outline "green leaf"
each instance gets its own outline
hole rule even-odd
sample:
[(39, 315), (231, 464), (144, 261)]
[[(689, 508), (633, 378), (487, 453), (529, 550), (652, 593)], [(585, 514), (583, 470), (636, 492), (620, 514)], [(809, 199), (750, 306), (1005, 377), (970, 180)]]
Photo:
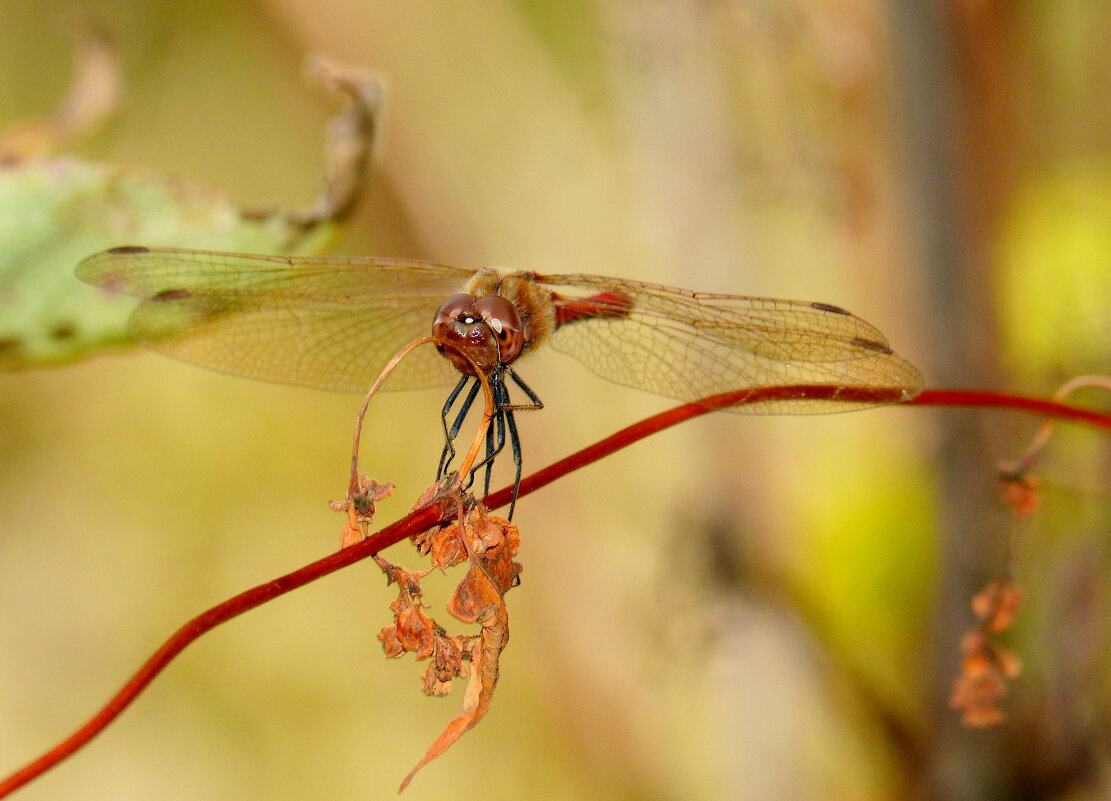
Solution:
[(138, 174), (121, 167), (86, 162), (73, 158), (39, 158), (37, 153), (50, 150), (68, 136), (68, 128), (55, 121), (20, 127), (0, 140), (0, 290), (0, 370), (70, 361), (102, 346), (129, 342), (125, 323), (135, 301), (82, 284), (74, 275), (74, 267), (85, 256), (120, 245), (168, 246), (269, 254), (311, 254), (321, 252), (351, 207), (365, 180), (374, 133), (380, 90), (375, 77), (363, 69), (318, 59), (310, 62), (310, 78), (346, 97), (347, 105), (330, 123), (325, 138), (325, 190), (309, 212), (244, 210), (222, 195), (171, 178)]

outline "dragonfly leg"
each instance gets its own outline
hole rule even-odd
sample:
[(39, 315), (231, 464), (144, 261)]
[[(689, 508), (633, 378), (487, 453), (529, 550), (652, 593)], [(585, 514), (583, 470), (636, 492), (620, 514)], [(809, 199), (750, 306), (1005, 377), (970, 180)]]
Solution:
[[(481, 388), (481, 382), (476, 378), (464, 375), (449, 397), (443, 408), (442, 417), (445, 434), (445, 445), (441, 455), (440, 462), (437, 473), (437, 480), (442, 479), (447, 473), (451, 462), (456, 452), (454, 448), (454, 441), (458, 434), (461, 427)], [(462, 389), (468, 381), (473, 381), (473, 385), (461, 403), (459, 410), (449, 429), (447, 425), (447, 418), (456, 399)]]
[[(507, 407), (513, 410), (540, 410), (544, 408), (543, 402), (537, 395), (519, 376), (515, 371), (509, 369), (507, 371), (514, 381), (528, 397), (530, 402), (529, 404), (520, 404)], [(508, 392), (506, 392), (506, 399), (508, 403)]]
[[(523, 462), (520, 439), (514, 416), (515, 411), (537, 410), (543, 408), (543, 403), (534, 391), (512, 369), (497, 370), (488, 377), (494, 401), (494, 417), (486, 433), (486, 445), (484, 458), (473, 466), (465, 483), (465, 488), (471, 488), (480, 470), (484, 470), (484, 494), (489, 495), (493, 464), (508, 442), (513, 456), (515, 475), (508, 517), (512, 518), (522, 478)], [(478, 380), (464, 376), (449, 397), (443, 408), (442, 419), (445, 435), (445, 446), (441, 456), (438, 477), (444, 476), (456, 452), (453, 443), (478, 394), (481, 384)], [(528, 403), (512, 404), (506, 380), (507, 373), (527, 397)], [(450, 427), (447, 422), (455, 403), (468, 379), (474, 381), (473, 385), (462, 401)]]
[(506, 410), (509, 400), (508, 391), (501, 376), (497, 376), (493, 382), (496, 410), (495, 426), (496, 430), (496, 448), (494, 441), (494, 429), (487, 429), (487, 454), (484, 479), (484, 496), (489, 494), (493, 463), (495, 458), (504, 448), (506, 440)]
[(503, 411), (509, 430), (509, 438), (515, 469), (515, 476), (507, 519), (511, 521), (520, 489), (523, 462), (519, 437), (512, 408), (508, 408)]
[(439, 466), (437, 472), (437, 481), (441, 478), (447, 465), (454, 456), (453, 439), (450, 435), (447, 419), (452, 407), (462, 390), (466, 385), (469, 378), (464, 375), (460, 379), (447, 398), (442, 408), (441, 417), (445, 445), (441, 455)]

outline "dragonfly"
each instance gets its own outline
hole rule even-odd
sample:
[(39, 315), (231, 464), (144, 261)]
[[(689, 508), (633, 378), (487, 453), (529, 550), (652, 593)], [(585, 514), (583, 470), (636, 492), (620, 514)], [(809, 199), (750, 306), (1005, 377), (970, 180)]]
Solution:
[[(549, 274), (489, 267), (472, 269), (421, 261), (389, 258), (295, 257), (123, 245), (91, 256), (79, 264), (76, 275), (89, 284), (140, 298), (127, 324), (132, 338), (158, 351), (211, 369), (250, 378), (326, 390), (365, 392), (387, 361), (411, 340), (432, 332), (438, 349), (417, 349), (400, 363), (386, 388), (417, 389), (454, 385), (440, 413), (446, 438), (436, 478), (447, 476), (455, 452), (452, 444), (481, 388), (480, 371), (493, 392), (494, 418), (487, 434), (485, 459), (473, 468), (469, 481), (484, 466), (487, 495), (493, 460), (509, 443), (516, 469), (510, 516), (521, 484), (522, 458), (514, 411), (539, 409), (544, 405), (515, 369), (522, 360), (545, 347), (568, 354), (608, 381), (690, 403), (731, 390), (795, 385), (874, 390), (866, 393), (768, 394), (766, 401), (728, 407), (735, 412), (807, 414), (850, 410), (911, 399), (922, 390), (923, 379), (912, 363), (895, 353), (880, 330), (836, 304), (702, 292), (639, 281), (588, 274)], [(509, 381), (525, 394), (526, 403), (511, 402)]]

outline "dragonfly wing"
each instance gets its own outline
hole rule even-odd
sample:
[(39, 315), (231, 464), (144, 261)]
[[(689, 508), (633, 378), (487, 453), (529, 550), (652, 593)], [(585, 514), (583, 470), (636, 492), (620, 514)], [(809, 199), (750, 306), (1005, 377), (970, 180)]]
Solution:
[[(696, 292), (666, 286), (586, 275), (539, 276), (555, 293), (557, 310), (561, 304), (572, 304), (577, 312), (551, 335), (550, 346), (577, 358), (592, 371), (612, 381), (688, 402), (733, 390), (778, 386), (856, 387), (888, 391), (873, 403), (822, 398), (783, 398), (733, 407), (732, 411), (751, 413), (817, 413), (848, 410), (912, 397), (922, 390), (922, 379), (916, 368), (891, 350), (884, 335), (872, 325), (842, 309), (827, 304)], [(607, 312), (593, 317), (581, 311), (594, 295), (612, 299)]]
[[(408, 342), (428, 334), (437, 306), (474, 271), (423, 262), (380, 259), (305, 258), (235, 254), (169, 249), (120, 248), (90, 257), (79, 265), (77, 275), (87, 282), (142, 298), (130, 319), (130, 331), (137, 340), (157, 350), (195, 364), (236, 375), (327, 390), (365, 391), (391, 356)], [(431, 346), (423, 346), (406, 358), (384, 387), (402, 389), (436, 386), (452, 381), (453, 369)]]

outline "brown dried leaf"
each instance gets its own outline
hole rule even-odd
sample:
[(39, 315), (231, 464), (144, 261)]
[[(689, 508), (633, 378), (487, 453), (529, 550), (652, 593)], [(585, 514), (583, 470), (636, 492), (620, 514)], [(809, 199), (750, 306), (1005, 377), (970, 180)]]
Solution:
[(1012, 512), (1016, 518), (1021, 519), (1029, 517), (1040, 507), (1040, 497), (1038, 486), (1039, 482), (1036, 476), (1024, 473), (1015, 475), (1005, 473), (1000, 477), (1003, 485), (1003, 500), (1012, 507)]
[(481, 538), (486, 547), (484, 564), (499, 592), (503, 594), (518, 583), (522, 567), (520, 563), (513, 561), (520, 544), (519, 529), (506, 519), (492, 515), (485, 517), (480, 526)]
[(449, 599), (448, 612), (465, 623), (477, 623), (482, 627), (478, 636), (450, 636), (420, 610), (419, 576), (395, 567), (379, 556), (375, 557), (391, 579), (412, 585), (407, 594), (404, 589), (392, 606), (396, 614), (396, 624), (379, 633), (387, 655), (398, 655), (407, 650), (416, 650), (418, 658), (433, 656), (423, 675), (424, 692), (430, 695), (447, 695), (456, 677), (469, 677), (462, 711), (450, 722), (402, 782), (402, 791), (423, 766), (444, 752), (466, 731), (479, 722), (488, 710), (499, 675), (498, 659), (509, 639), (508, 618), (503, 593), (516, 584), (522, 566), (513, 561), (520, 544), (520, 532), (506, 519), (489, 515), (482, 505), (460, 494), (457, 478), (450, 478), (427, 489), (415, 508), (448, 497), (457, 504), (460, 519), (412, 538), (422, 555), (430, 555), (434, 566), (444, 569), (469, 559), (468, 571)]
[(972, 599), (972, 608), (975, 614), (982, 619), (986, 631), (996, 634), (1009, 630), (1022, 601), (1022, 591), (1009, 581), (992, 581)]
[(396, 626), (389, 626), (381, 629), (378, 634), (378, 638), (382, 645), (385, 654), (387, 658), (396, 658), (401, 656), (405, 651), (397, 634), (397, 630)]
[(464, 658), (469, 658), (470, 654), (466, 644), (469, 639), (463, 635), (448, 638), (442, 629), (437, 628), (435, 648), (432, 662), (428, 666), (423, 674), (424, 684), (424, 692), (428, 695), (446, 695), (451, 691), (453, 679), (458, 676), (466, 676), (468, 671)]
[(368, 476), (362, 475), (359, 482), (359, 487), (353, 491), (349, 491), (348, 496), (344, 501), (328, 503), (334, 511), (346, 511), (347, 517), (341, 536), (340, 549), (347, 548), (368, 536), (370, 525), (376, 512), (375, 502), (390, 495), (395, 487), (392, 483), (379, 484)]
[(509, 638), (508, 617), (504, 604), (488, 606), (477, 616), (482, 629), (472, 659), (472, 664), (462, 712), (448, 724), (445, 729), (405, 778), (399, 788), (399, 793), (406, 788), (414, 776), (423, 766), (443, 753), (464, 733), (478, 723), (487, 712), (499, 677), (498, 659)]
[(967, 726), (982, 728), (998, 724), (1006, 718), (1005, 713), (996, 706), (996, 702), (1006, 694), (1006, 685), (994, 672), (988, 672), (981, 675), (960, 675), (955, 682), (949, 702), (951, 708), (960, 709), (962, 713), (962, 723)]
[(981, 624), (967, 632), (961, 640), (961, 648), (964, 655), (960, 675), (955, 679), (949, 702), (950, 708), (962, 710), (962, 721), (966, 726), (985, 727), (994, 725), (1005, 719), (1005, 713), (996, 705), (1007, 693), (1007, 681), (1019, 677), (1023, 665), (1018, 656), (994, 642), (990, 636), (1008, 629), (1021, 599), (1021, 593), (1009, 582), (997, 581), (991, 583), (972, 600), (973, 611), (982, 619)]
[(415, 651), (417, 659), (428, 658), (433, 653), (438, 625), (422, 611), (420, 578), (427, 573), (413, 573), (389, 562), (383, 556), (375, 554), (375, 560), (387, 576), (387, 583), (396, 583), (399, 588), (398, 598), (389, 605), (394, 612), (394, 625), (383, 628), (378, 635), (387, 657), (396, 657), (408, 651)]
[(412, 540), (422, 555), (430, 555), (433, 565), (443, 570), (460, 563), (468, 558), (467, 550), (457, 523), (453, 522), (430, 529), (413, 536)]
[(465, 623), (475, 623), (483, 611), (490, 606), (502, 603), (501, 596), (488, 572), (479, 564), (472, 562), (467, 574), (454, 591), (447, 605), (448, 613)]
[(420, 607), (416, 605), (402, 606), (398, 601), (390, 606), (396, 610), (395, 624), (396, 636), (404, 651), (414, 651), (417, 659), (422, 660), (427, 658), (433, 654), (435, 642), (434, 621), (422, 612)]
[(512, 561), (520, 540), (516, 527), (504, 519), (486, 515), (483, 511), (473, 517), (473, 525), (465, 527), (468, 548), (472, 554), (471, 565), (466, 576), (459, 584), (448, 602), (448, 612), (465, 623), (475, 622), (484, 609), (490, 606), (503, 604), (503, 593), (514, 585), (521, 569), (520, 565)]

